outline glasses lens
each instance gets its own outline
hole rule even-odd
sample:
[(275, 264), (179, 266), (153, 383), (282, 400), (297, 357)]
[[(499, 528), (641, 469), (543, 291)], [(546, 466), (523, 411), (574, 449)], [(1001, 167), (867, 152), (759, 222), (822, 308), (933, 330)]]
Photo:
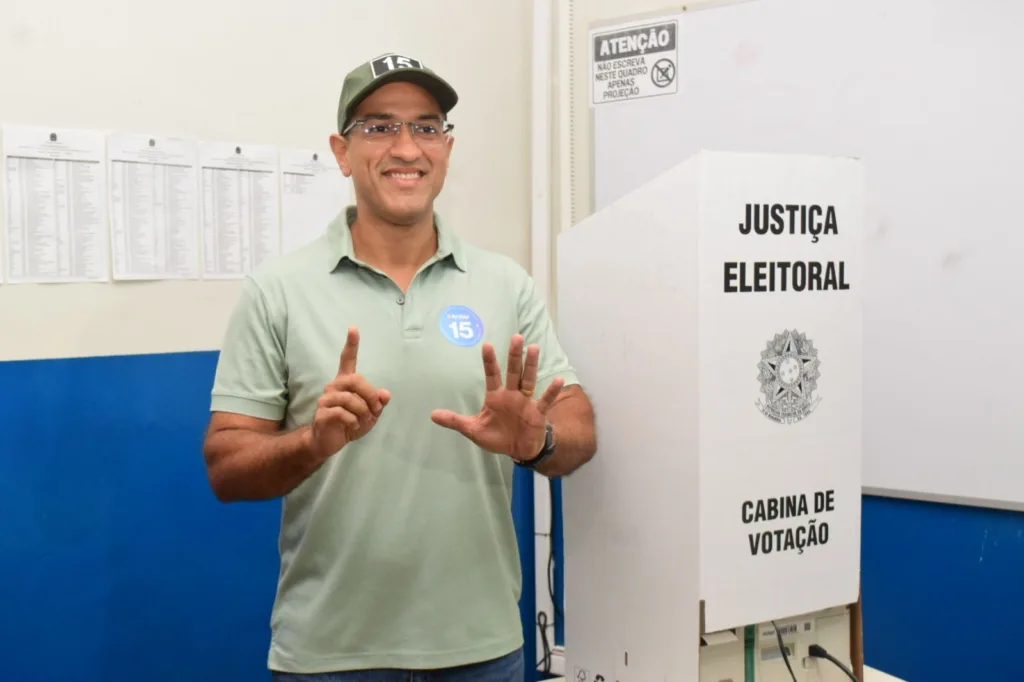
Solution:
[(418, 122), (411, 124), (412, 132), (417, 138), (426, 139), (440, 139), (443, 134), (443, 129), (442, 124), (438, 121), (428, 121), (426, 122)]
[(364, 122), (362, 128), (364, 136), (370, 139), (381, 139), (388, 138), (394, 135), (397, 131), (393, 122), (382, 120), (369, 119)]

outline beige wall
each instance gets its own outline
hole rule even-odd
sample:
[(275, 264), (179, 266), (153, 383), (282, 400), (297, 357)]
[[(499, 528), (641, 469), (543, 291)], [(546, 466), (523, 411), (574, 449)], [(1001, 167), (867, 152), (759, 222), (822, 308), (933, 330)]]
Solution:
[[(92, 128), (321, 149), (332, 130), (341, 82), (348, 68), (384, 52), (401, 51), (417, 56), (449, 78), (463, 98), (452, 114), (457, 138), (449, 182), (438, 206), (451, 225), (469, 241), (507, 254), (529, 266), (530, 182), (529, 151), (531, 4), (448, 0), (440, 4), (417, 2), (358, 3), (307, 0), (289, 9), (278, 0), (181, 0), (166, 5), (131, 0), (7, 0), (0, 18), (0, 63), (8, 65), (0, 93), (0, 123)], [(238, 281), (44, 285), (0, 284), (0, 360), (217, 349), (226, 317), (238, 289)]]

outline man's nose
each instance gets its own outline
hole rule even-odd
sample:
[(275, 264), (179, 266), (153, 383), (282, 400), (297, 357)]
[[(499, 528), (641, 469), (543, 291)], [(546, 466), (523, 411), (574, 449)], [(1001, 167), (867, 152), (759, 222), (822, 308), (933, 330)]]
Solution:
[(402, 125), (393, 144), (392, 153), (397, 157), (407, 161), (419, 158), (422, 154), (422, 150), (416, 142), (408, 126)]

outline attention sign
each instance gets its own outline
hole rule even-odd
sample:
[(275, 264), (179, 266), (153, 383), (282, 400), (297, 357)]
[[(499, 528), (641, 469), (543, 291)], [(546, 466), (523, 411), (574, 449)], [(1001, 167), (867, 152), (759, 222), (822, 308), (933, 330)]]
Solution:
[(678, 64), (678, 23), (674, 20), (648, 24), (623, 26), (599, 32), (591, 32), (591, 79), (592, 105), (605, 104), (677, 93), (678, 86), (677, 72)]

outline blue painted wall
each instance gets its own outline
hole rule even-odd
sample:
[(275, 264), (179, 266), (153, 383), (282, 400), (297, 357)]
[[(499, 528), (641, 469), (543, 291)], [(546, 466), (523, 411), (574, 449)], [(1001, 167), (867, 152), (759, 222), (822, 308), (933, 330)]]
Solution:
[(562, 517), (562, 493), (561, 480), (556, 479), (551, 484), (551, 504), (553, 519), (552, 537), (556, 548), (556, 560), (553, 567), (553, 583), (554, 603), (556, 607), (554, 616), (555, 622), (555, 644), (564, 647), (565, 643), (564, 590), (564, 566), (561, 560), (561, 549), (564, 545), (564, 541)]
[(862, 585), (864, 606), (864, 642), (866, 662), (912, 682), (1018, 682), (1024, 678), (1020, 649), (1024, 636), (1024, 514), (1004, 511), (865, 496), (863, 503)]
[[(0, 680), (41, 682), (178, 682), (182, 680), (238, 682), (270, 679), (266, 669), (270, 609), (277, 580), (278, 502), (224, 505), (216, 501), (208, 487), (201, 450), (217, 353), (194, 353), (0, 363)], [(523, 610), (528, 660), (535, 660), (534, 629), (532, 497), (531, 477), (517, 480), (516, 508), (525, 578)]]

